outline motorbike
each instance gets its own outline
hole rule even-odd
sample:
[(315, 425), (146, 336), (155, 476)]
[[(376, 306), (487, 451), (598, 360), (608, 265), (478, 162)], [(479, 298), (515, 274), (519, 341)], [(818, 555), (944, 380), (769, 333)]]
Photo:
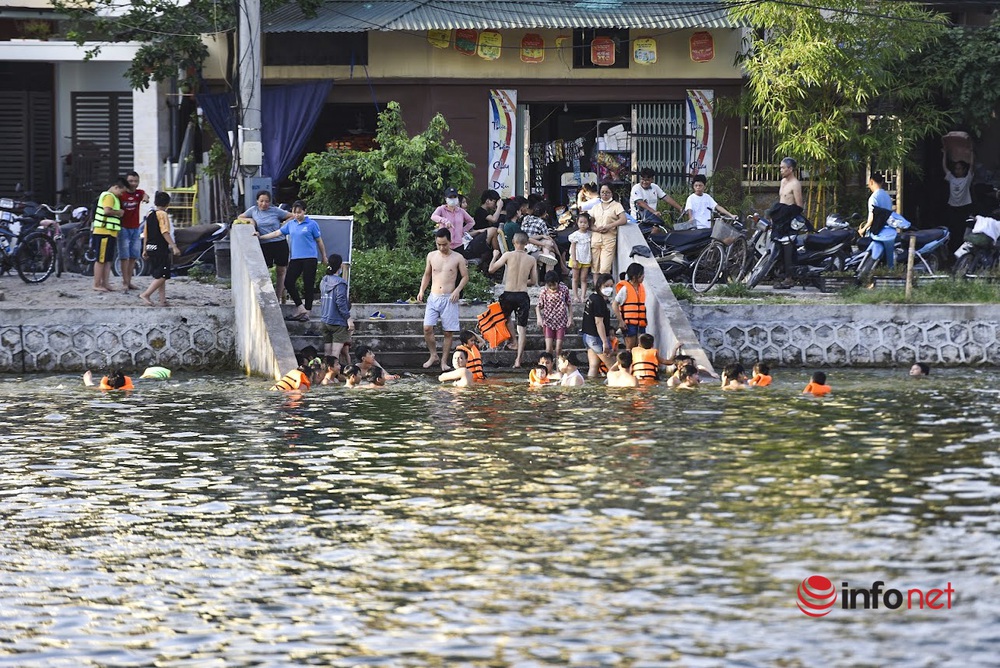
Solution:
[(187, 271), (199, 264), (211, 265), (213, 273), (215, 264), (215, 242), (223, 239), (229, 234), (229, 225), (225, 223), (208, 223), (190, 227), (176, 228), (174, 232), (175, 240), (181, 251), (181, 256), (172, 256), (172, 276), (186, 275)]
[[(811, 223), (801, 215), (792, 220), (792, 230), (798, 233), (791, 278), (807, 283), (816, 281), (822, 272), (843, 270), (851, 249), (855, 234), (848, 221), (838, 214), (831, 214), (827, 218), (824, 230), (813, 232)], [(782, 245), (770, 237), (771, 222), (761, 216), (756, 222), (757, 227), (751, 240), (751, 253), (756, 249), (761, 254), (743, 281), (752, 289), (768, 277), (784, 276), (784, 264), (782, 256)]]
[(954, 267), (954, 275), (962, 280), (979, 272), (994, 269), (1000, 261), (1000, 222), (996, 218), (980, 216), (972, 216), (967, 221), (967, 230), (964, 243), (955, 253), (956, 261)]
[(711, 242), (711, 229), (689, 229), (669, 232), (665, 234), (650, 234), (645, 238), (653, 256), (668, 281), (673, 281), (684, 276), (685, 282), (691, 277), (693, 265), (701, 253)]

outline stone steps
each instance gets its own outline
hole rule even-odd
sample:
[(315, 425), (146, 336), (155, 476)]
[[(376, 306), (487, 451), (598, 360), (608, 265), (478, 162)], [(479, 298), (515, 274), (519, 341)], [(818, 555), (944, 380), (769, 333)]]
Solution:
[[(422, 366), (428, 356), (423, 334), (424, 304), (359, 304), (353, 306), (352, 315), (355, 321), (354, 346), (369, 345), (375, 350), (382, 365), (389, 369), (425, 372)], [(309, 322), (285, 321), (295, 351), (308, 346), (323, 350), (323, 327), (318, 304), (314, 306)], [(544, 338), (532, 312), (529, 322), (523, 363), (527, 365), (537, 359), (537, 355), (545, 349)], [(564, 339), (563, 349), (576, 350), (581, 361), (587, 359), (579, 331), (583, 308), (583, 304), (575, 304), (573, 326)], [(482, 352), (487, 368), (510, 368), (515, 358), (514, 350), (487, 351)], [(486, 308), (485, 304), (460, 306), (460, 327), (478, 332), (476, 316)], [(436, 338), (439, 354), (443, 341), (443, 335), (437, 326)], [(288, 316), (294, 312), (294, 305), (282, 305), (283, 315)], [(376, 312), (386, 315), (385, 319), (371, 319), (370, 315)], [(457, 334), (453, 338), (452, 349), (459, 343)], [(433, 369), (427, 373), (437, 372)]]

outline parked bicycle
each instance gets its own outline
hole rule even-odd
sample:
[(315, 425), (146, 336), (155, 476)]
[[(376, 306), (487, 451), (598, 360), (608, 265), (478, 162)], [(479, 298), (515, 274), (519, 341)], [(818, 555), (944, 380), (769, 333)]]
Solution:
[(736, 217), (727, 217), (713, 214), (713, 222), (711, 236), (712, 240), (699, 255), (693, 266), (691, 281), (694, 291), (700, 293), (707, 292), (719, 282), (727, 280), (736, 281), (741, 280), (747, 266), (748, 246), (745, 227)]
[(55, 271), (57, 251), (53, 240), (46, 234), (34, 230), (22, 231), (20, 222), (8, 211), (1, 211), (0, 216), (0, 275), (14, 268), (23, 281), (30, 284), (43, 282)]

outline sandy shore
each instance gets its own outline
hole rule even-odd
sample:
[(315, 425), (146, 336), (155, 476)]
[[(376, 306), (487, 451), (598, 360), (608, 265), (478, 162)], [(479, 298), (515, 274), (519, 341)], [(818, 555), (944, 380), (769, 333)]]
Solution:
[[(117, 290), (111, 293), (99, 292), (92, 289), (92, 277), (64, 273), (59, 279), (54, 276), (39, 284), (27, 284), (14, 272), (0, 276), (0, 309), (19, 308), (55, 309), (60, 308), (107, 308), (145, 306), (138, 294), (149, 286), (152, 279), (148, 277), (138, 277), (132, 281), (139, 290), (124, 291), (120, 278), (112, 276), (112, 286)], [(223, 306), (232, 304), (228, 279), (214, 284), (200, 282), (187, 277), (176, 277), (167, 281), (167, 307)]]

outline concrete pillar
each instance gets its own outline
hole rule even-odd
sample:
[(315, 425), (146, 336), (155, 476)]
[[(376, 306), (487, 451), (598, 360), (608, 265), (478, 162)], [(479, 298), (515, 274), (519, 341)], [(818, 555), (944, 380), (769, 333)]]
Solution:
[(663, 356), (670, 356), (678, 341), (683, 344), (683, 352), (693, 357), (697, 364), (713, 371), (712, 364), (701, 345), (687, 316), (676, 299), (655, 259), (638, 256), (630, 258), (631, 249), (637, 245), (648, 246), (637, 225), (628, 224), (618, 228), (617, 253), (617, 268), (615, 277), (633, 262), (641, 264), (645, 270), (644, 286), (646, 294), (647, 332), (654, 335), (656, 346)]

